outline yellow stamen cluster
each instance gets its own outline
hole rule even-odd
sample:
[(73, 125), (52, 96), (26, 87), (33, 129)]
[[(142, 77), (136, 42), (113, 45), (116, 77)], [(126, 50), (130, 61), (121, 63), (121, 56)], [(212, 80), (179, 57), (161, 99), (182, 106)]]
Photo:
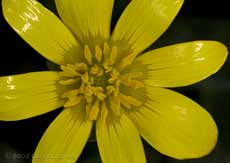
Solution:
[(81, 63), (63, 65), (60, 67), (62, 71), (60, 73), (63, 79), (58, 82), (62, 85), (70, 86), (70, 90), (65, 92), (61, 97), (67, 99), (66, 104), (65, 102), (64, 107), (71, 107), (77, 105), (81, 102), (84, 102), (87, 115), (90, 120), (96, 120), (100, 113), (102, 117), (105, 120), (110, 109), (114, 114), (119, 116), (121, 113), (121, 104), (125, 108), (130, 109), (142, 105), (140, 101), (133, 97), (125, 94), (120, 91), (120, 86), (122, 84), (135, 89), (139, 88), (144, 87), (144, 84), (137, 79), (143, 76), (143, 72), (135, 72), (122, 74), (122, 69), (128, 65), (130, 61), (126, 60), (131, 56), (129, 55), (120, 62), (116, 63), (117, 56), (118, 54), (118, 50), (116, 46), (110, 47), (108, 43), (103, 43), (105, 44), (101, 47), (97, 45), (93, 48), (91, 48), (86, 44), (83, 51), (85, 61)]

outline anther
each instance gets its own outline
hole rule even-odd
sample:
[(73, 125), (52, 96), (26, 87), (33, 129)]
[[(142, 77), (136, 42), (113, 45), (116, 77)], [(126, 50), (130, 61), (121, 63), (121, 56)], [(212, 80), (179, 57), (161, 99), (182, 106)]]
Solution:
[(108, 56), (110, 52), (110, 48), (108, 43), (106, 41), (103, 46), (103, 54), (106, 56)]
[(102, 50), (101, 49), (97, 44), (95, 47), (95, 57), (98, 62), (101, 63), (103, 54), (102, 55)]
[(91, 69), (90, 72), (94, 75), (100, 76), (103, 75), (103, 69), (96, 64), (94, 64)]
[(83, 92), (82, 92), (85, 96), (89, 96), (88, 97), (93, 95), (93, 87), (89, 86), (84, 86), (83, 88)]
[(137, 107), (142, 105), (142, 103), (136, 99), (131, 96), (128, 96), (121, 93), (119, 93), (119, 98), (123, 106), (124, 105), (127, 109), (131, 109), (133, 105), (134, 106)]
[(68, 100), (64, 105), (64, 107), (69, 107), (77, 105), (80, 103), (81, 99), (79, 96), (75, 96), (68, 99)]
[(110, 62), (108, 63), (113, 64), (117, 56), (117, 54), (118, 50), (116, 46), (113, 46), (110, 54), (110, 61), (109, 59)]
[(62, 80), (61, 81), (60, 79), (59, 84), (64, 85), (69, 85), (73, 84), (78, 80), (74, 79), (70, 78), (72, 79)]
[(126, 85), (135, 89), (144, 87), (144, 82), (142, 82), (134, 78), (139, 78), (143, 77), (143, 72), (133, 72), (131, 73), (126, 74), (122, 76), (121, 77), (122, 83)]
[(119, 116), (121, 114), (120, 109), (120, 104), (121, 104), (119, 99), (116, 97), (110, 96), (110, 101), (111, 105), (110, 106), (112, 110), (115, 114)]
[(81, 77), (82, 83), (88, 83), (89, 79), (89, 75), (88, 72), (85, 72)]
[(136, 55), (135, 55), (131, 53), (132, 54), (130, 54), (123, 59), (118, 65), (118, 69), (121, 71), (122, 70), (128, 66), (133, 62), (136, 57)]
[(81, 74), (77, 72), (72, 68), (69, 66), (60, 65), (62, 66), (60, 67), (62, 71), (63, 72), (58, 73), (62, 76), (65, 77), (74, 77), (82, 75)]
[(111, 93), (115, 92), (116, 88), (114, 86), (110, 85), (106, 87), (107, 93), (108, 94), (113, 94)]
[(78, 90), (80, 89), (75, 89), (68, 91), (64, 93), (61, 97), (64, 98), (70, 98), (78, 95), (80, 91)]
[(119, 79), (120, 73), (114, 69), (113, 69), (111, 73), (111, 78), (107, 81), (112, 84), (113, 83), (117, 80)]
[(106, 97), (107, 96), (103, 93), (104, 91), (105, 90), (101, 87), (94, 87), (93, 91), (95, 96), (100, 100), (103, 101)]
[(89, 119), (92, 120), (96, 120), (98, 116), (100, 108), (100, 101), (99, 100), (95, 100), (95, 101), (92, 105), (90, 110), (89, 108), (88, 115)]
[(92, 65), (92, 55), (91, 50), (90, 50), (88, 45), (85, 45), (84, 48), (84, 56), (86, 60), (88, 63), (88, 64)]
[(83, 63), (78, 63), (74, 65), (74, 68), (78, 71), (83, 71), (84, 72), (88, 70), (88, 68), (87, 64)]
[(101, 118), (103, 122), (105, 122), (108, 114), (108, 109), (106, 103), (103, 101), (101, 105)]

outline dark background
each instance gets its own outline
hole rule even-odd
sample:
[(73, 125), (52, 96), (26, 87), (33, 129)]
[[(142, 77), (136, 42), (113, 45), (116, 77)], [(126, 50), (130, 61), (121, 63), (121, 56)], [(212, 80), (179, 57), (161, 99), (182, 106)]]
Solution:
[[(149, 163), (230, 163), (230, 75), (230, 64), (228, 59), (226, 63), (220, 71), (206, 80), (187, 87), (177, 88), (176, 90), (191, 98), (196, 101), (208, 110), (216, 121), (219, 129), (219, 137), (217, 146), (208, 156), (199, 159), (179, 161), (162, 155), (144, 142), (146, 155)], [(171, 26), (151, 48), (155, 48), (171, 44), (189, 41), (200, 40), (217, 40), (229, 46), (230, 42), (230, 14), (228, 1), (220, 0), (216, 1), (196, 0), (186, 0), (182, 9)], [(25, 120), (14, 122), (0, 122), (0, 163), (30, 163), (32, 154), (34, 151), (38, 142), (45, 130), (60, 111), (60, 109), (53, 112), (37, 117)], [(16, 74), (35, 71), (47, 70), (46, 60), (35, 51), (20, 38), (9, 26), (4, 20), (0, 10), (0, 76)], [(81, 163), (100, 163), (100, 158), (98, 152), (97, 146), (95, 142), (89, 142), (86, 146), (78, 162)], [(128, 0), (116, 0), (114, 11), (112, 24), (114, 25), (120, 14), (128, 2)], [(55, 12), (55, 8), (52, 0), (40, 0), (44, 5)], [(13, 158), (12, 154), (17, 154)]]

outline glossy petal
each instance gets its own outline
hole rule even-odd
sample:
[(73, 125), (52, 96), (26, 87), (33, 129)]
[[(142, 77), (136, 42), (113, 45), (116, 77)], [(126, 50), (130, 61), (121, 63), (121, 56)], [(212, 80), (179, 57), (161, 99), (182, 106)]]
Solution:
[(86, 115), (84, 110), (83, 105), (78, 105), (77, 107), (64, 109), (60, 114), (49, 127), (43, 136), (38, 145), (33, 157), (33, 163), (75, 163), (82, 151), (86, 143), (91, 131), (93, 122), (86, 119)]
[(60, 15), (64, 22), (71, 30), (76, 36), (80, 42), (81, 41), (83, 43), (87, 42), (88, 44), (87, 40), (94, 41), (99, 41), (92, 38), (103, 39), (101, 40), (106, 39), (109, 37), (110, 33), (110, 25), (114, 0), (59, 0), (55, 0), (56, 6)]
[(148, 78), (146, 82), (147, 83), (154, 86), (165, 87), (173, 87), (184, 86), (192, 84), (202, 80), (208, 77), (213, 74), (220, 69), (220, 68), (224, 63), (227, 57), (228, 52), (226, 47), (222, 44), (218, 42), (212, 41), (196, 41), (194, 42), (183, 43), (179, 44), (165, 47), (148, 52), (138, 57), (137, 61), (142, 63), (148, 65)]
[(135, 127), (128, 117), (127, 116), (123, 114), (120, 118), (112, 118), (109, 114), (107, 121), (103, 121), (103, 117), (99, 117), (99, 118), (96, 123), (96, 130), (97, 142), (102, 160), (102, 162), (107, 163), (144, 163), (146, 162), (144, 153), (143, 148), (140, 137)]
[(146, 102), (145, 106), (134, 112), (129, 112), (129, 116), (133, 121), (136, 125), (140, 133), (146, 141), (163, 154), (179, 159), (195, 158), (204, 156), (210, 152), (214, 147), (216, 143), (217, 139), (218, 131), (215, 123), (211, 116), (200, 106), (191, 100), (182, 95), (172, 91), (166, 89), (160, 88), (156, 88), (152, 87), (147, 89), (149, 98), (149, 101)]
[(2, 0), (3, 13), (6, 20), (17, 33), (29, 44), (42, 55), (53, 62), (59, 64), (70, 63), (70, 62), (78, 59), (77, 55), (79, 52), (79, 45), (71, 33), (64, 25), (55, 15), (45, 8), (38, 2), (34, 0)]
[(63, 100), (59, 99), (59, 94), (63, 91), (56, 83), (59, 78), (58, 73), (54, 72), (35, 72), (33, 73), (28, 73), (19, 75), (0, 77), (0, 120), (10, 121), (13, 120), (19, 120), (33, 117), (53, 110), (58, 108), (62, 106), (64, 102)]
[(183, 3), (183, 0), (132, 0), (121, 16), (116, 26), (112, 36), (113, 42), (117, 42), (123, 45), (127, 41), (133, 51), (133, 53), (137, 54), (142, 51), (153, 43), (157, 39), (158, 39), (161, 34), (163, 34), (169, 26), (177, 14)]

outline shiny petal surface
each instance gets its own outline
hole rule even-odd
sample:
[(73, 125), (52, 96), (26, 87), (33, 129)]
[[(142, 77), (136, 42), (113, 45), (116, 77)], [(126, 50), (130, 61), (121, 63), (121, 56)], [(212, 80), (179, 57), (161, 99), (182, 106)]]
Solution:
[(153, 43), (157, 39), (158, 39), (161, 34), (163, 34), (169, 26), (177, 14), (183, 3), (183, 0), (132, 0), (128, 6), (123, 13), (118, 22), (113, 33), (112, 38), (113, 42), (123, 45), (123, 42), (128, 43), (130, 47), (133, 51), (133, 53), (137, 54), (142, 51)]
[(87, 141), (91, 131), (93, 122), (86, 119), (86, 115), (84, 110), (83, 105), (78, 105), (77, 107), (71, 108), (65, 108), (59, 116), (54, 120), (46, 131), (39, 143), (35, 152), (33, 156), (33, 163), (75, 163), (82, 151)]
[(147, 83), (154, 86), (165, 87), (176, 87), (189, 85), (200, 81), (208, 77), (218, 71), (225, 61), (227, 57), (228, 52), (226, 47), (222, 44), (218, 42), (212, 41), (196, 41), (194, 42), (183, 43), (165, 47), (148, 52), (138, 57), (137, 61), (142, 63), (148, 66), (149, 71), (148, 72), (148, 78), (146, 82)]
[(96, 123), (96, 130), (97, 142), (102, 160), (102, 162), (107, 163), (146, 163), (144, 152), (140, 137), (135, 127), (128, 117), (127, 116), (123, 114), (120, 118), (121, 119), (116, 119), (109, 116), (107, 117), (107, 121), (103, 121), (103, 117), (99, 117), (99, 118)]
[(59, 78), (58, 73), (54, 72), (34, 72), (32, 73), (28, 73), (19, 75), (0, 77), (0, 120), (9, 121), (15, 120), (19, 120), (33, 117), (53, 110), (58, 108), (62, 106), (64, 102), (63, 100), (59, 99), (59, 94), (63, 91), (56, 83)]
[(147, 89), (149, 98), (149, 101), (146, 102), (145, 106), (134, 112), (129, 112), (129, 116), (134, 122), (143, 138), (156, 149), (163, 154), (167, 155), (171, 157), (179, 159), (196, 158), (201, 157), (209, 153), (214, 147), (216, 143), (217, 139), (218, 131), (215, 123), (211, 116), (199, 105), (188, 98), (175, 92), (166, 89), (160, 88), (156, 88), (152, 87)]
[(55, 15), (45, 8), (38, 2), (34, 0), (2, 0), (3, 13), (5, 18), (12, 28), (29, 44), (42, 55), (51, 61), (57, 64), (63, 64), (72, 62), (78, 59), (78, 55), (80, 51), (80, 48), (78, 43), (73, 36), (69, 30), (65, 26)]
[(60, 15), (64, 22), (71, 30), (76, 36), (79, 41), (83, 44), (89, 41), (100, 41), (93, 38), (101, 39), (103, 40), (108, 38), (110, 34), (110, 26), (112, 14), (112, 12), (114, 0), (60, 0), (55, 0), (56, 5), (59, 15)]

